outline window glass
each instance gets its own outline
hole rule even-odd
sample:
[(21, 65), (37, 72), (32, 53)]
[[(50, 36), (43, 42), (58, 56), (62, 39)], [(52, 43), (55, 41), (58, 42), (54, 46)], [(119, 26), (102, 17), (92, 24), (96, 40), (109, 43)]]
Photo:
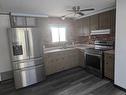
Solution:
[(64, 28), (59, 28), (60, 41), (66, 41), (66, 29)]
[(52, 36), (52, 42), (58, 42), (59, 41), (59, 37), (58, 28), (53, 27), (51, 28)]
[(66, 28), (64, 27), (58, 28), (60, 27), (51, 27), (52, 41), (53, 42), (61, 42), (66, 41)]

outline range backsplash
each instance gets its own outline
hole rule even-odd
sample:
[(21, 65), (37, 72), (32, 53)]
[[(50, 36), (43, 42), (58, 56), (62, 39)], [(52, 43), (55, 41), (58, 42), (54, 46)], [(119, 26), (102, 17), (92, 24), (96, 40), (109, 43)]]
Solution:
[(115, 41), (115, 34), (108, 34), (110, 35), (106, 34), (108, 35), (97, 35), (93, 36), (95, 35), (91, 36), (79, 36), (76, 40), (77, 43), (84, 44), (94, 44), (94, 41), (97, 40), (106, 40)]

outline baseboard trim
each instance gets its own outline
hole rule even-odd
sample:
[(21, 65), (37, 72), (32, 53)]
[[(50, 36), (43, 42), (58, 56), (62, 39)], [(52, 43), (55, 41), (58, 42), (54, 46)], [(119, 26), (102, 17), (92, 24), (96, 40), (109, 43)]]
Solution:
[(126, 92), (126, 89), (119, 86), (115, 84), (114, 85), (114, 86), (123, 91)]

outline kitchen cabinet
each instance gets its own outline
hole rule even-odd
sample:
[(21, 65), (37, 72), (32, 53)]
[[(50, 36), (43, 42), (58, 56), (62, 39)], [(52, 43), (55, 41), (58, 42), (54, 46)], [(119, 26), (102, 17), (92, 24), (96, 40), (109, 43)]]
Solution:
[(32, 17), (26, 17), (26, 22), (27, 26), (37, 26), (37, 23), (36, 18)]
[(84, 50), (79, 50), (79, 63), (80, 67), (86, 68), (85, 67), (85, 61)]
[(111, 24), (111, 11), (107, 11), (107, 12), (100, 13), (99, 16), (99, 29), (110, 29), (111, 27), (110, 28)]
[(89, 28), (90, 30), (89, 25), (89, 17), (85, 17), (87, 18), (84, 18), (77, 20), (76, 25), (77, 30), (78, 34), (78, 36), (87, 36), (91, 33), (90, 32)]
[(114, 34), (115, 34), (115, 30), (116, 20), (116, 10), (112, 10), (110, 11), (111, 17), (111, 25), (110, 23), (111, 29), (111, 33)]
[(82, 20), (80, 19), (76, 21), (76, 32), (77, 36), (82, 36), (83, 34), (82, 24)]
[(44, 56), (44, 60), (46, 72), (46, 75), (54, 74), (54, 73), (58, 72), (72, 68), (80, 66), (79, 65), (79, 61), (78, 56), (79, 58), (78, 54), (78, 50), (74, 49), (73, 50), (69, 50), (54, 52), (45, 54)]
[(113, 33), (115, 32), (115, 17), (116, 13), (115, 15), (115, 10), (109, 10), (111, 11), (104, 12), (94, 15), (93, 15), (89, 17), (82, 18), (76, 21), (76, 27), (78, 36), (89, 36), (91, 31), (96, 30), (110, 29), (112, 34)]
[(87, 18), (83, 18), (82, 21), (82, 26), (83, 36), (89, 36), (90, 32), (90, 27), (89, 29), (90, 24), (89, 21), (89, 17), (85, 17)]
[(114, 80), (114, 54), (109, 53), (105, 52), (104, 55), (104, 76), (112, 80)]
[(11, 16), (11, 26), (14, 27), (32, 27), (36, 26), (37, 22), (36, 24), (36, 18), (31, 17), (19, 16)]
[(15, 17), (17, 16), (11, 16), (11, 26), (14, 27), (26, 26), (26, 19), (25, 21), (26, 18), (21, 16)]
[(97, 15), (90, 16), (90, 30), (100, 30), (107, 29), (111, 29), (111, 31), (115, 31), (115, 17), (116, 13), (115, 15), (115, 10), (110, 10), (110, 11), (99, 13), (101, 14), (95, 14)]
[(99, 15), (97, 13), (96, 15), (90, 16), (90, 30), (98, 30), (99, 28)]

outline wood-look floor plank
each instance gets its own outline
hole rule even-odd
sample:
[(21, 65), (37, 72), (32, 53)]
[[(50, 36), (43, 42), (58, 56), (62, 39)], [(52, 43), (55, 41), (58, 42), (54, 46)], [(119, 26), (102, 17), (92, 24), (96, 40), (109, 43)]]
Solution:
[(121, 89), (116, 88), (110, 81), (103, 79), (101, 79), (93, 75), (88, 73), (84, 70), (81, 68), (75, 68), (73, 69), (59, 73), (52, 75), (48, 76), (46, 80), (42, 82), (25, 88), (17, 90), (15, 90), (13, 82), (7, 83), (6, 82), (1, 84), (0, 85), (0, 95), (125, 95), (125, 92), (120, 90)]

